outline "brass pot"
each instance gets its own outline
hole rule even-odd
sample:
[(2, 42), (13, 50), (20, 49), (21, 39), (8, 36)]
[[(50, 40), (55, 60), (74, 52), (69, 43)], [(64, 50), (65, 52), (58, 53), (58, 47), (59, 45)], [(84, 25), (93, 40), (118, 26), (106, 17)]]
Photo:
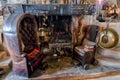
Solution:
[[(98, 45), (102, 48), (106, 48), (107, 49), (112, 48), (116, 46), (117, 46), (117, 45), (119, 41), (119, 36), (117, 32), (113, 29), (111, 28), (106, 29), (108, 30), (105, 29), (102, 30), (99, 38)], [(105, 41), (104, 43), (102, 39), (105, 34), (106, 36), (107, 35), (108, 39), (108, 40), (105, 44)], [(106, 35), (106, 30), (107, 31), (108, 31), (107, 34)]]
[(61, 4), (69, 4), (69, 0), (58, 0), (58, 3)]
[(48, 29), (46, 28), (39, 28), (38, 34), (39, 40), (39, 42), (45, 42), (43, 41), (48, 42), (49, 42), (51, 38), (51, 32), (46, 30)]

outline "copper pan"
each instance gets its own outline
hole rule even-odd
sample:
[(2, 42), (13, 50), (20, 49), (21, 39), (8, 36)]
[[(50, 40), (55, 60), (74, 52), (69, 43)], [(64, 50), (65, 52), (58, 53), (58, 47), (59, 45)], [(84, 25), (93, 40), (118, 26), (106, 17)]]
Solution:
[(106, 36), (106, 29), (104, 29), (101, 31), (98, 43), (98, 45), (102, 48), (108, 49), (113, 48), (118, 45), (119, 40), (119, 36), (117, 32), (113, 29), (112, 28), (108, 28), (107, 37), (108, 35), (108, 42), (106, 42), (106, 43), (102, 41), (102, 38), (105, 34)]

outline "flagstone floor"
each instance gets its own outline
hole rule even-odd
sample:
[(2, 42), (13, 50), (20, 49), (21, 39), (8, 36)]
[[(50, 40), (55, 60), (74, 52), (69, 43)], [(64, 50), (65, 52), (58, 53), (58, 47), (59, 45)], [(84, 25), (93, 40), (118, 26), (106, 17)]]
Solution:
[[(47, 64), (52, 68), (48, 68), (46, 71), (36, 70), (37, 71), (32, 74), (34, 75), (38, 75), (37, 77), (29, 78), (24, 77), (20, 76), (19, 76), (15, 74), (11, 71), (7, 74), (9, 75), (5, 75), (7, 76), (3, 78), (6, 80), (22, 80), (31, 79), (29, 80), (39, 79), (44, 80), (42, 79), (55, 80), (69, 80), (67, 79), (72, 80), (73, 78), (71, 77), (72, 75), (75, 79), (76, 80), (77, 80), (76, 78), (78, 77), (78, 79), (83, 79), (81, 78), (90, 79), (88, 78), (92, 79), (96, 79), (98, 77), (104, 80), (105, 79), (110, 79), (110, 80), (112, 79), (113, 80), (117, 78), (117, 79), (119, 78), (120, 80), (120, 68), (116, 68), (99, 65), (97, 66), (90, 66), (92, 67), (88, 70), (84, 70), (81, 66), (73, 66), (66, 63), (66, 65), (61, 59), (61, 63), (60, 61), (60, 59), (58, 62), (54, 63), (51, 65)], [(109, 78), (111, 74), (112, 77), (113, 75), (117, 77)], [(56, 65), (59, 66), (61, 66), (57, 68)], [(64, 77), (62, 78), (56, 78), (58, 77)], [(78, 76), (76, 77), (73, 76)], [(119, 77), (118, 75), (119, 73)], [(107, 76), (108, 76), (109, 76), (108, 78)]]

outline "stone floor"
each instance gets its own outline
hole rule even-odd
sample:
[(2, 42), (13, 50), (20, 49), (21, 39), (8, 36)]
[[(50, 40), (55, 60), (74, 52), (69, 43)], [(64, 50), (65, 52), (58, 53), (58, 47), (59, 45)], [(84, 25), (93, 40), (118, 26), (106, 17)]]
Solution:
[[(39, 75), (39, 76), (31, 78), (28, 79), (30, 80), (39, 79), (44, 80), (42, 79), (53, 80), (71, 80), (75, 79), (73, 80), (83, 79), (83, 78), (86, 79), (94, 79), (98, 80), (98, 78), (102, 80), (106, 79), (110, 80), (112, 79), (112, 80), (116, 79), (120, 79), (120, 77), (119, 78), (118, 74), (120, 75), (120, 68), (116, 68), (99, 65), (97, 66), (93, 66), (91, 65), (89, 70), (85, 70), (80, 66), (73, 66), (68, 63), (65, 64), (66, 60), (63, 59), (65, 58), (61, 59), (57, 61), (51, 60), (55, 62), (51, 64), (53, 65), (49, 65), (50, 69), (49, 67), (46, 71), (42, 71), (38, 69), (35, 73), (32, 73), (36, 75), (36, 74)], [(15, 74), (11, 71), (2, 79), (9, 80), (24, 80), (29, 78), (19, 76)], [(112, 76), (116, 76), (113, 78), (110, 78), (110, 75)], [(70, 58), (68, 58), (69, 60), (66, 61), (69, 62), (71, 61)], [(79, 78), (77, 79), (76, 79), (77, 78), (73, 76), (77, 76)], [(58, 78), (61, 77), (63, 78)], [(97, 75), (97, 79), (96, 77)], [(53, 70), (55, 71), (52, 71)], [(72, 76), (74, 77), (71, 77)]]
[[(120, 69), (109, 67), (103, 66), (99, 66), (93, 69), (87, 70), (85, 70), (81, 67), (73, 67), (66, 69), (62, 71), (62, 70), (57, 72), (53, 74), (49, 74), (43, 75), (37, 77), (31, 78), (31, 80), (34, 79), (42, 79), (42, 80), (46, 78), (55, 78), (56, 76), (59, 77), (64, 77), (68, 76), (66, 77), (71, 76), (82, 76), (83, 74), (83, 76), (91, 74), (93, 74), (93, 76), (98, 75), (96, 74), (107, 73), (105, 72), (110, 73), (112, 73), (112, 71), (120, 71)], [(24, 80), (29, 78), (23, 77), (16, 75), (11, 71), (4, 79), (7, 80)], [(110, 79), (109, 78), (111, 79), (109, 80), (113, 80), (117, 78), (118, 79), (120, 79), (120, 72), (118, 77), (118, 75), (113, 75), (115, 76), (111, 78), (113, 79), (110, 78), (110, 76), (107, 75), (107, 78), (106, 76), (102, 77), (97, 78), (99, 79), (104, 79), (102, 80), (106, 79)], [(89, 79), (89, 77), (86, 78)]]
[[(119, 80), (120, 78), (120, 67), (114, 67), (110, 66), (112, 67), (108, 66), (110, 67), (104, 65), (98, 64), (100, 65), (94, 66), (91, 65), (89, 70), (85, 70), (80, 66), (73, 66), (75, 65), (71, 64), (72, 60), (70, 57), (66, 57), (62, 58), (60, 57), (58, 58), (51, 58), (53, 59), (48, 58), (49, 64), (48, 63), (49, 68), (46, 71), (36, 70), (37, 71), (33, 73), (33, 75), (37, 75), (39, 76), (30, 78), (19, 76), (15, 74), (11, 71), (3, 75), (0, 75), (0, 78), (5, 80), (27, 80), (25, 79), (34, 80), (36, 79), (39, 80), (37, 79), (41, 80), (39, 79), (44, 80), (77, 80), (81, 79), (82, 80), (86, 79), (97, 80)], [(104, 64), (108, 64), (108, 60), (107, 62), (104, 62)], [(113, 63), (112, 63), (113, 65), (115, 64)], [(100, 63), (100, 61), (98, 62)]]

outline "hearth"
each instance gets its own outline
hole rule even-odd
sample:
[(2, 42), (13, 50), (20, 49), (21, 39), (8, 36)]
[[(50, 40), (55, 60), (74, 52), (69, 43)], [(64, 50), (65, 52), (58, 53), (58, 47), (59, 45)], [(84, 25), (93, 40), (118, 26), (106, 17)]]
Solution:
[[(49, 62), (50, 64), (49, 59), (51, 59), (56, 62), (55, 66), (60, 66), (58, 63), (61, 62), (61, 66), (61, 68), (64, 60), (66, 62), (66, 66), (75, 66), (73, 57), (78, 57), (74, 55), (73, 56), (75, 47), (80, 46), (82, 45), (84, 48), (83, 41), (84, 43), (84, 38), (89, 39), (90, 37), (89, 32), (90, 26), (82, 26), (81, 23), (82, 14), (89, 14), (87, 5), (86, 4), (84, 5), (39, 5), (41, 6), (35, 5), (18, 5), (14, 6), (13, 11), (15, 13), (11, 13), (4, 22), (3, 27), (3, 38), (4, 45), (8, 45), (6, 47), (8, 50), (12, 59), (13, 65), (13, 70), (16, 74), (24, 76), (31, 77), (32, 73), (36, 71), (36, 69), (41, 69), (39, 70), (44, 71), (50, 67)], [(86, 53), (86, 55), (91, 54), (93, 53), (94, 55), (91, 55), (92, 63), (93, 63), (95, 59), (94, 46), (93, 44), (92, 48), (92, 52), (88, 53)], [(78, 61), (78, 64), (82, 63), (86, 63), (86, 59), (88, 58), (83, 58), (83, 61)], [(78, 7), (84, 7), (80, 11)], [(97, 28), (95, 28), (95, 35), (97, 31)], [(71, 61), (66, 61), (63, 59), (69, 60)], [(88, 34), (89, 38), (86, 38)], [(88, 62), (87, 64), (91, 64), (91, 61), (90, 63)], [(89, 51), (88, 49), (86, 52)], [(79, 33), (83, 32), (82, 33), (82, 34)], [(83, 52), (78, 52), (81, 53)]]
[[(39, 22), (38, 21), (39, 27), (38, 29), (41, 29), (39, 30), (43, 29), (43, 30), (39, 32), (42, 33), (42, 34), (38, 34), (38, 36), (44, 36), (44, 38), (45, 42), (49, 42), (46, 40), (45, 41), (45, 37), (48, 36), (50, 37), (49, 43), (68, 43), (72, 41), (72, 29), (71, 31), (72, 27), (71, 24), (72, 26), (72, 16), (68, 15), (61, 15), (63, 16), (57, 15), (47, 15), (43, 16), (38, 16), (40, 20), (38, 20)], [(44, 21), (43, 21), (45, 18), (46, 17), (48, 18)], [(44, 31), (45, 33), (44, 34), (41, 32)]]

